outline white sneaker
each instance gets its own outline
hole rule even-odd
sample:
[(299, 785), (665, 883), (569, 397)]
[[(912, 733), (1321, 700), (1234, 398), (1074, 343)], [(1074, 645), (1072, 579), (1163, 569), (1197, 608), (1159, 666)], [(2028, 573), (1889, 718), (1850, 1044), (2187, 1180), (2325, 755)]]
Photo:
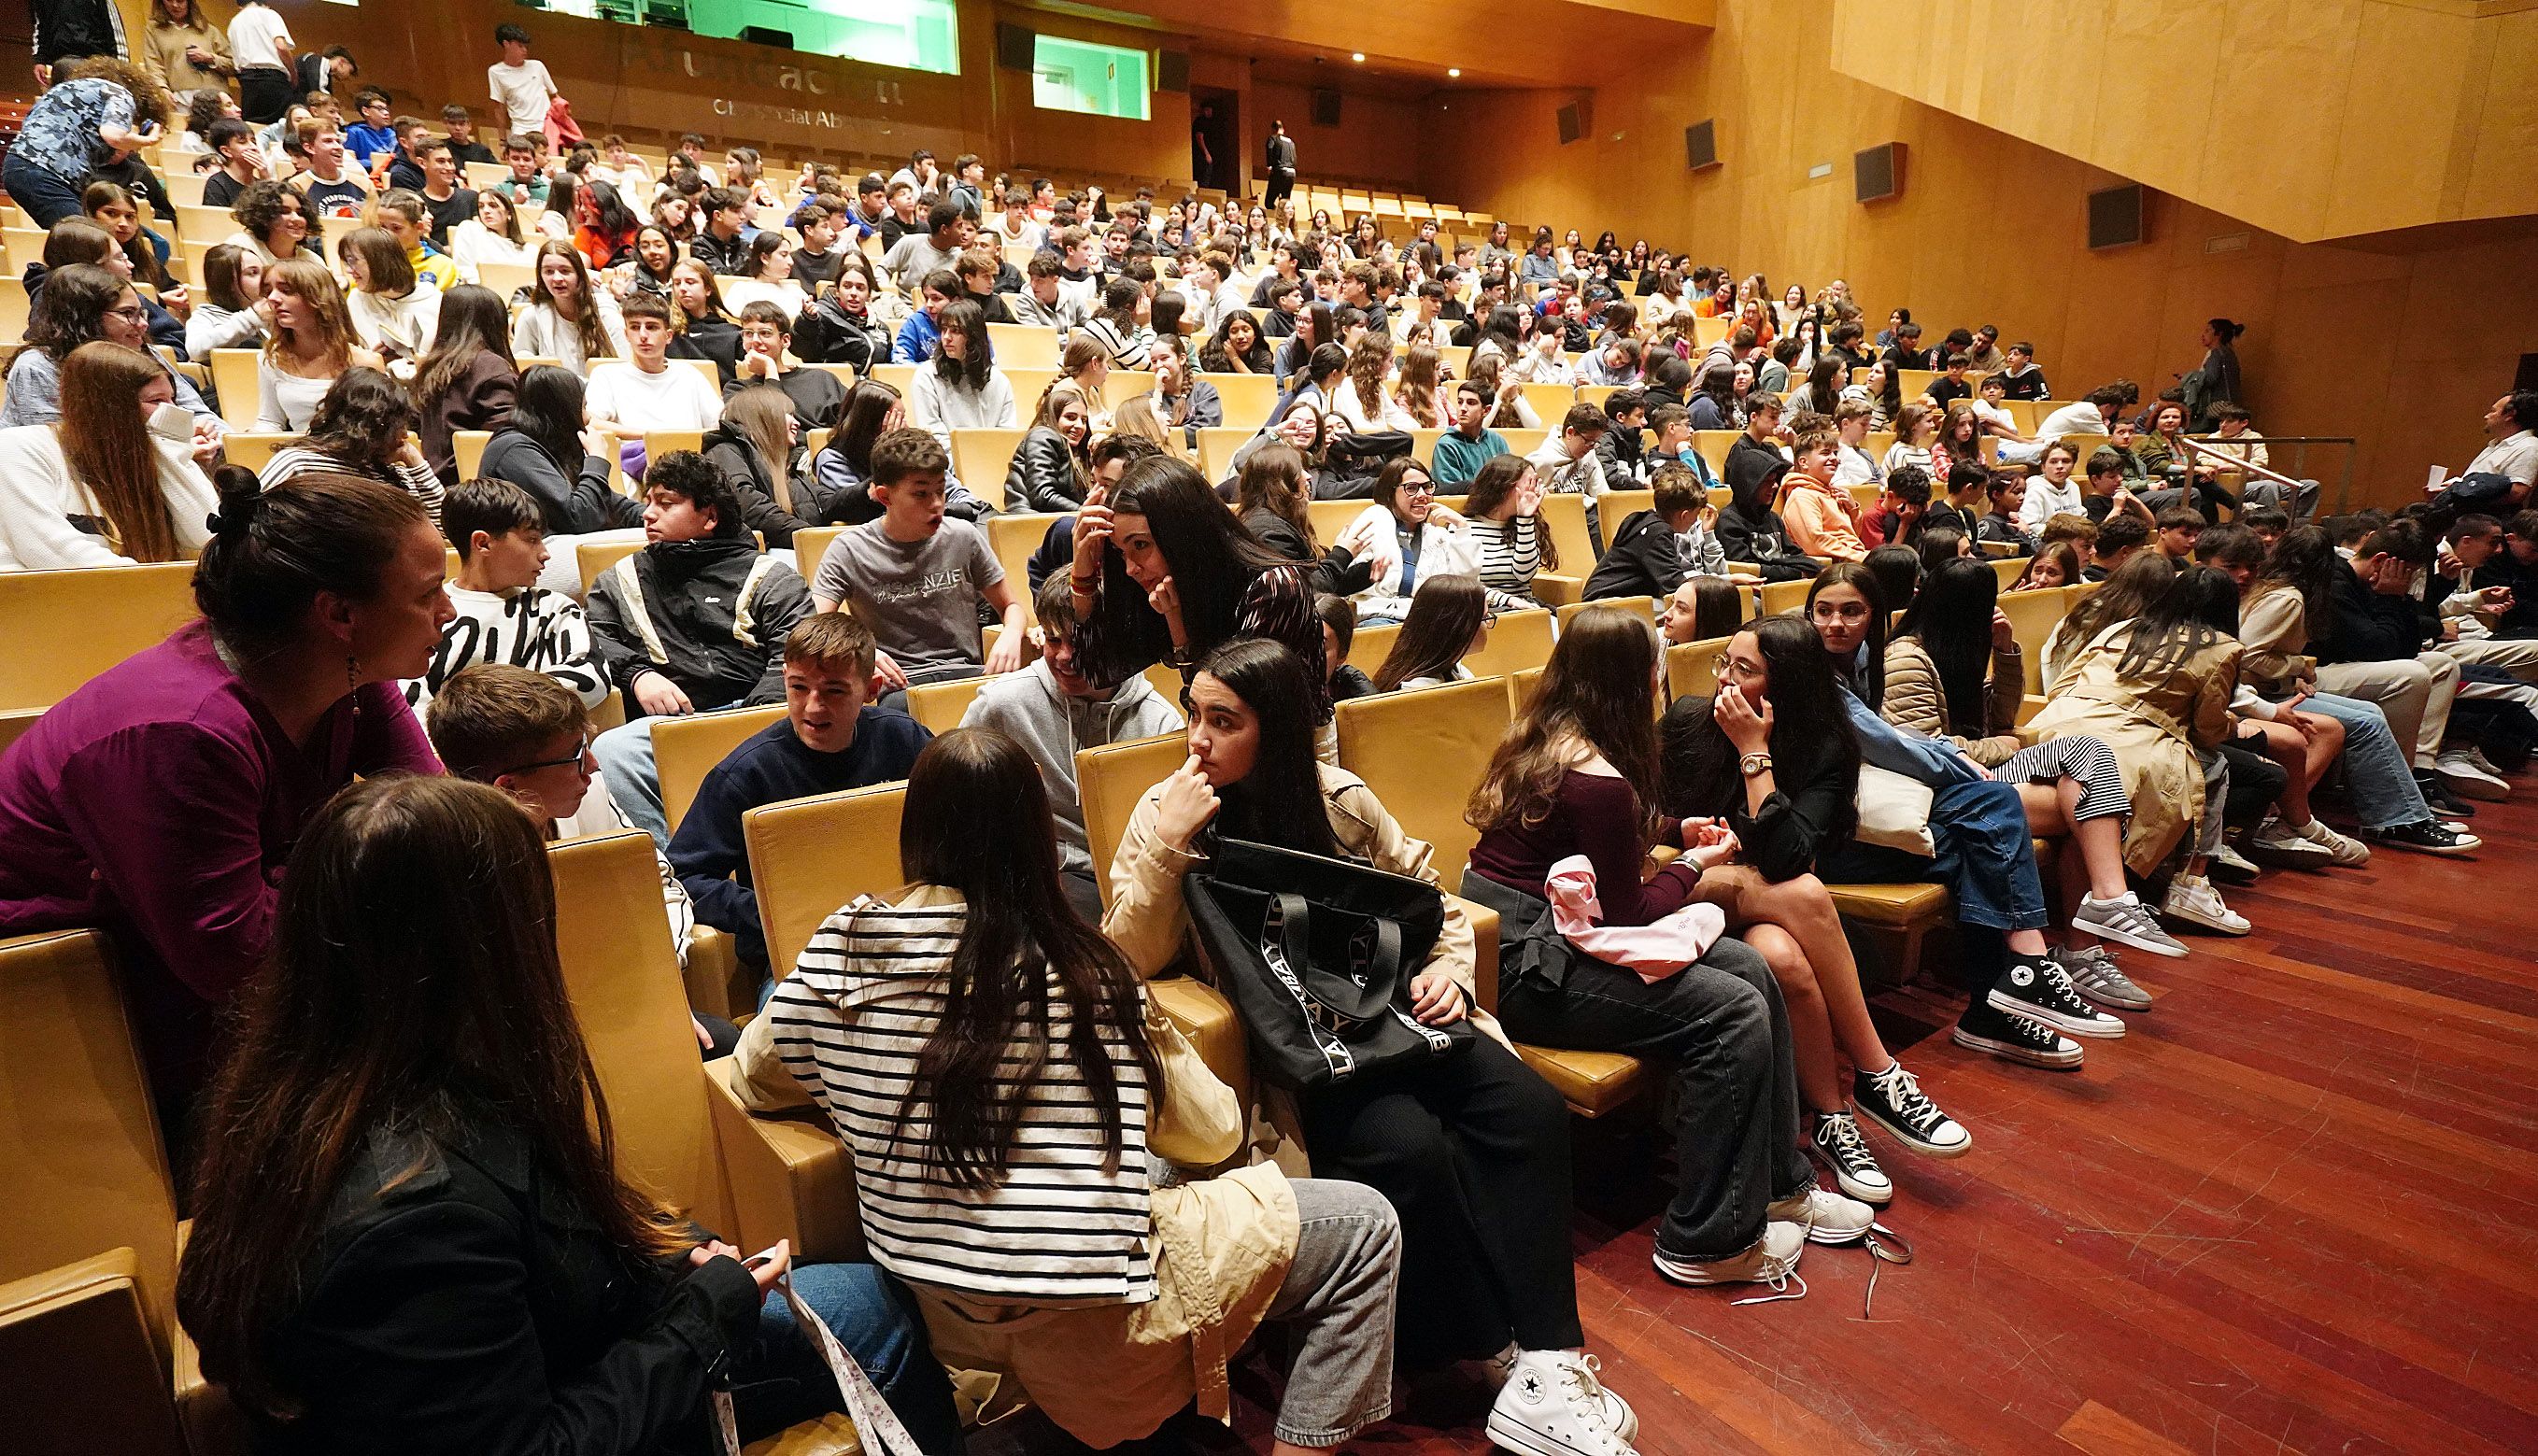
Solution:
[(2316, 870), (2334, 862), (2329, 845), (2290, 826), (2277, 817), (2269, 817), (2246, 840), (2247, 852), (2261, 859), (2287, 867)]
[(2260, 877), (2261, 871), (2257, 865), (2240, 854), (2229, 843), (2225, 842), (2215, 847), (2211, 857), (2211, 864), (2217, 870), (2226, 870), (2236, 883), (2250, 884)]
[(2247, 934), (2251, 927), (2249, 921), (2231, 910), (2208, 879), (2179, 873), (2173, 877), (2162, 907), (2162, 913), (2166, 916), (2226, 935), (2240, 936)]
[[(1631, 1438), (1614, 1429), (1609, 1402), (1620, 1402), (1600, 1385), (1594, 1357), (1557, 1352), (1527, 1352), (1518, 1357), (1506, 1384), (1501, 1389), (1487, 1420), (1486, 1434), (1498, 1447), (1531, 1456), (1636, 1456)], [(1634, 1413), (1629, 1419), (1635, 1436), (1636, 1421)]]
[[(1542, 1352), (1544, 1358), (1566, 1361), (1582, 1359), (1587, 1375), (1592, 1378), (1600, 1397), (1606, 1424), (1628, 1441), (1635, 1441), (1639, 1422), (1634, 1409), (1617, 1393), (1601, 1385), (1600, 1362), (1594, 1356), (1562, 1352)], [(1484, 1364), (1494, 1385), (1502, 1390), (1512, 1379), (1519, 1361), (1525, 1354), (1511, 1341), (1503, 1351), (1487, 1359)]]
[(2465, 749), (2447, 749), (2438, 754), (2436, 770), (2448, 788), (2464, 797), (2488, 800), (2502, 800), (2510, 797), (2510, 785), (2501, 777), (2478, 766)]
[[(1652, 1252), (1652, 1263), (1659, 1274), (1675, 1284), (1698, 1287), (1742, 1283), (1762, 1283), (1780, 1292), (1792, 1279), (1808, 1240), (1806, 1227), (1798, 1223), (1769, 1221), (1763, 1237), (1741, 1253), (1700, 1263), (1671, 1256), (1660, 1246)], [(1799, 1280), (1799, 1298), (1804, 1294), (1804, 1282)]]
[(1804, 1226), (1809, 1242), (1839, 1245), (1855, 1242), (1866, 1235), (1877, 1219), (1873, 1207), (1823, 1187), (1811, 1186), (1768, 1206), (1766, 1218), (1774, 1223), (1786, 1222)]
[(2333, 864), (2344, 867), (2358, 867), (2368, 863), (2372, 855), (2369, 845), (2356, 838), (2339, 833), (2321, 820), (2312, 817), (2308, 824), (2295, 830), (2304, 840), (2327, 850)]

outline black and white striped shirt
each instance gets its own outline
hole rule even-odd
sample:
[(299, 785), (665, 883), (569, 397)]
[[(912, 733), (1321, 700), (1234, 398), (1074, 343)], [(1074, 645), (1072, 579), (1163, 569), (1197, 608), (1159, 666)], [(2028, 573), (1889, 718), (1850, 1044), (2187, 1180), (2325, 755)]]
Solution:
[(1538, 606), (1531, 593), (1534, 579), (1541, 567), (1539, 516), (1520, 516), (1502, 521), (1469, 517), (1470, 534), (1479, 558), (1478, 576), (1489, 592), (1492, 610), (1506, 611)]
[[(1017, 1131), (1013, 1159), (1002, 1180), (983, 1189), (960, 1185), (928, 1158), (931, 1107), (909, 1097), (916, 1061), (942, 1018), (950, 964), (968, 920), (965, 903), (921, 893), (911, 903), (896, 907), (863, 897), (830, 917), (812, 939), (793, 975), (779, 982), (767, 1010), (782, 1063), (830, 1116), (853, 1158), (864, 1232), (877, 1263), (908, 1281), (983, 1297), (1036, 1303), (1137, 1303), (1156, 1298), (1147, 1139), (1150, 1090), (1123, 1037), (1110, 1033), (1124, 1136), (1118, 1167), (1105, 1168), (1093, 1095), (1067, 1058), (1068, 1012), (1055, 1006), (1046, 1035), (1048, 1056)], [(1021, 1074), (1021, 1058), (1006, 1059), (1008, 1080)]]

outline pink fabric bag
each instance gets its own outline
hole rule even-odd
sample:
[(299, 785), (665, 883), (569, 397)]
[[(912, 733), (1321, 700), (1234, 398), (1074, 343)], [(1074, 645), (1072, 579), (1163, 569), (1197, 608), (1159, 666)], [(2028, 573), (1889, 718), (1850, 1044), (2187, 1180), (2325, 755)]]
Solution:
[(1650, 984), (1675, 974), (1700, 959), (1724, 932), (1724, 914), (1715, 904), (1690, 904), (1643, 926), (1602, 926), (1596, 873), (1585, 855), (1572, 855), (1554, 864), (1545, 885), (1545, 898), (1552, 907), (1555, 926), (1575, 951), (1599, 960), (1634, 971)]

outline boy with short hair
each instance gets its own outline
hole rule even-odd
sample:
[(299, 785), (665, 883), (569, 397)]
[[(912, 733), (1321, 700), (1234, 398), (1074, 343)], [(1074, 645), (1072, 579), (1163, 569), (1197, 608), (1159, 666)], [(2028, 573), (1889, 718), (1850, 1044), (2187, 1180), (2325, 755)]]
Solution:
[(513, 135), (504, 139), (502, 159), (510, 174), (495, 187), (516, 206), (526, 204), (545, 205), (552, 186), (537, 164), (537, 146), (527, 136)]
[(2152, 528), (2134, 515), (2126, 513), (2109, 516), (2100, 525), (2082, 573), (2083, 582), (2104, 582), (2137, 551), (2149, 543)]
[(442, 106), (443, 130), (455, 159), (463, 165), (469, 163), (493, 164), (500, 160), (476, 137), (472, 115), (464, 105), (453, 102)]
[(1623, 489), (1646, 479), (1652, 464), (1641, 446), (1646, 411), (1643, 395), (1635, 388), (1621, 387), (1606, 398), (1604, 405), (1610, 427), (1596, 445), (1600, 470), (1609, 489)]
[(1885, 486), (1885, 473), (1877, 457), (1864, 446), (1873, 419), (1873, 408), (1866, 399), (1844, 398), (1837, 403), (1834, 414), (1835, 429), (1841, 444), (1834, 484), (1846, 488), (1855, 485)]
[(651, 430), (710, 430), (720, 420), (721, 400), (702, 372), (683, 362), (672, 364), (666, 352), (676, 335), (670, 302), (659, 296), (638, 291), (622, 299), (620, 306), (630, 359), (596, 361), (590, 369), (585, 409), (590, 427), (632, 439)]
[(1877, 505), (1858, 518), (1856, 535), (1863, 546), (1871, 549), (1891, 543), (1913, 545), (1929, 507), (1932, 484), (1928, 473), (1916, 466), (1904, 466), (1890, 474)]
[(1992, 479), (1992, 472), (1977, 460), (1960, 460), (1953, 463), (1946, 484), (1945, 498), (1924, 510), (1919, 529), (1923, 533), (1942, 527), (1958, 530), (1970, 541), (1978, 539), (1979, 523), (1983, 516), (1983, 502)]
[(2005, 382), (2005, 397), (2011, 400), (2032, 401), (2050, 398), (2049, 388), (2042, 372), (2036, 364), (2033, 343), (2021, 341), (2008, 346), (2006, 367), (2001, 371)]
[(1612, 424), (1597, 405), (1581, 402), (1569, 408), (1561, 426), (1529, 459), (1538, 471), (1541, 487), (1546, 494), (1574, 494), (1586, 496), (1585, 513), (1590, 540), (1600, 556), (1604, 545), (1597, 504), (1609, 488), (1603, 476), (1597, 447)]
[(459, 572), (445, 590), (457, 615), (443, 628), (439, 645), (425, 676), (403, 684), (407, 701), (420, 712), (450, 680), (471, 667), (494, 662), (544, 674), (568, 689), (585, 708), (596, 708), (609, 693), (608, 678), (594, 655), (583, 607), (570, 597), (536, 585), (548, 558), (542, 509), (530, 493), (508, 482), (485, 478), (450, 487), (442, 503), (441, 528), (460, 559)]
[(835, 246), (842, 225), (840, 208), (815, 196), (796, 211), (793, 223), (802, 240), (793, 253), (793, 276), (807, 289), (815, 292), (822, 286), (835, 284), (843, 265), (843, 253)]
[(1943, 376), (1933, 381), (1926, 395), (1943, 413), (1957, 401), (1970, 398), (1973, 393), (1972, 386), (1966, 376), (1970, 363), (1966, 353), (1956, 352), (1945, 356)]
[(2171, 505), (2158, 512), (2155, 518), (2155, 544), (2160, 553), (2181, 567), (2191, 563), (2195, 541), (2208, 524), (2199, 511), (2184, 505)]
[(489, 68), (489, 92), (494, 104), (506, 116), (510, 134), (543, 133), (552, 102), (561, 94), (543, 63), (528, 57), (532, 39), (525, 29), (515, 24), (504, 24), (497, 27), (496, 37), (502, 59)]
[(722, 388), (721, 397), (726, 402), (754, 383), (772, 382), (782, 390), (795, 421), (803, 431), (834, 427), (845, 399), (845, 387), (829, 371), (800, 364), (788, 369), (783, 365), (793, 334), (793, 319), (777, 304), (765, 300), (752, 300), (739, 310), (741, 352), (731, 380)]
[(1178, 732), (1184, 727), (1183, 715), (1135, 673), (1104, 694), (1079, 672), (1075, 644), (1079, 623), (1067, 574), (1059, 570), (1043, 580), (1034, 598), (1039, 657), (1022, 670), (988, 680), (964, 715), (962, 727), (993, 727), (1019, 742), (1038, 764), (1057, 834), (1063, 889), (1088, 922), (1098, 923), (1102, 903), (1089, 852), (1075, 769), (1075, 755), (1082, 750)]
[(1706, 493), (1687, 469), (1670, 464), (1655, 471), (1652, 508), (1632, 512), (1619, 523), (1611, 549), (1596, 563), (1583, 588), (1582, 598), (1589, 601), (1631, 596), (1667, 597), (1693, 573), (1694, 564), (1683, 556), (1683, 536), (1697, 527), (1707, 504)]
[(1780, 511), (1791, 549), (1809, 557), (1827, 560), (1858, 562), (1865, 559), (1868, 549), (1858, 535), (1858, 508), (1848, 491), (1832, 485), (1837, 462), (1838, 437), (1829, 431), (1816, 431), (1800, 437), (1793, 448), (1793, 459), (1783, 485), (1787, 493)]
[(949, 270), (939, 270), (924, 279), (920, 289), (920, 306), (910, 312), (901, 327), (893, 347), (892, 362), (899, 364), (923, 364), (931, 361), (940, 345), (939, 317), (945, 308), (965, 296), (966, 291), (957, 274)]
[(1704, 491), (1715, 491), (1722, 485), (1694, 443), (1694, 431), (1688, 409), (1682, 405), (1669, 403), (1655, 406), (1648, 411), (1646, 426), (1656, 436), (1654, 445), (1649, 448), (1648, 455), (1654, 469), (1676, 464), (1692, 472)]
[[(815, 570), (811, 592), (817, 611), (830, 612), (848, 607), (871, 627), (881, 645), (875, 668), (887, 688), (897, 694), (912, 684), (1011, 673), (1020, 666), (1026, 611), (982, 532), (967, 521), (946, 518), (945, 500), (949, 459), (941, 443), (925, 430), (904, 428), (885, 434), (872, 446), (869, 496), (882, 506), (882, 516), (849, 529), (833, 541)], [(983, 650), (976, 605), (983, 600), (1001, 617), (1002, 629), (993, 650)]]
[(785, 716), (743, 741), (707, 773), (668, 847), (669, 862), (696, 907), (698, 920), (733, 936), (743, 964), (764, 970), (768, 963), (743, 830), (743, 816), (759, 806), (904, 779), (931, 734), (904, 713), (873, 704), (880, 685), (873, 632), (862, 621), (842, 614), (821, 613), (801, 618), (782, 637), (780, 665)]
[(1432, 480), (1439, 493), (1468, 487), (1489, 460), (1509, 451), (1505, 439), (1487, 425), (1492, 403), (1487, 392), (1469, 379), (1457, 380), (1453, 392), (1453, 428), (1441, 433), (1432, 453)]
[(780, 645), (786, 632), (812, 609), (808, 587), (792, 567), (759, 550), (745, 528), (738, 499), (720, 472), (695, 451), (672, 451), (651, 462), (645, 478), (644, 546), (603, 572), (589, 596), (587, 611), (594, 644), (609, 676), (625, 696), (630, 722), (601, 734), (593, 746), (613, 798), (631, 820), (666, 847), (669, 833), (650, 735), (659, 717), (777, 701), (783, 691)]
[(2103, 523), (2111, 514), (2119, 512), (2137, 515), (2145, 526), (2156, 530), (2156, 516), (2147, 503), (2131, 492), (2125, 482), (2124, 462), (2132, 457), (2108, 445), (2098, 449), (2089, 458), (2082, 499), (2082, 509), (2093, 521)]
[(2277, 506), (2256, 506), (2240, 512), (2237, 523), (2246, 527), (2257, 536), (2269, 552), (2284, 533), (2290, 529), (2291, 520), (2288, 512)]
[(368, 171), (378, 154), (394, 154), (399, 143), (392, 121), (392, 102), (385, 91), (367, 87), (354, 98), (355, 109), (361, 120), (345, 129), (346, 147), (360, 166)]

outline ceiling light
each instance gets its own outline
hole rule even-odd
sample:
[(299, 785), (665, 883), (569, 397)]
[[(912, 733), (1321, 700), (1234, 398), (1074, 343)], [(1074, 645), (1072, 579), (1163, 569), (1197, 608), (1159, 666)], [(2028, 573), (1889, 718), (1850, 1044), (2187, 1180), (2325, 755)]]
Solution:
[(1449, 67), (1446, 73), (1450, 79), (1458, 79), (1462, 74), (1461, 68), (1456, 67)]
[(1359, 63), (1364, 63), (1367, 58), (1365, 53), (1361, 52), (1356, 52), (1352, 54), (1352, 61)]

